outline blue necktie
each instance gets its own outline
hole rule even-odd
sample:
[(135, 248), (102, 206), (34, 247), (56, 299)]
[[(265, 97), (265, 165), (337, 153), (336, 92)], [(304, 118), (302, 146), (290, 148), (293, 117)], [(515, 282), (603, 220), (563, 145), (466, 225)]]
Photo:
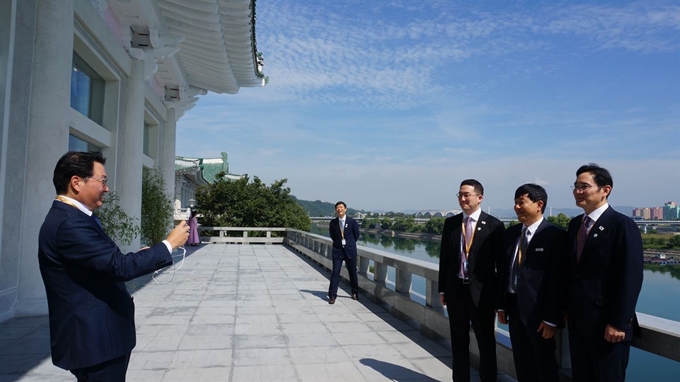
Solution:
[(103, 227), (99, 218), (93, 213), (91, 216), (100, 227), (101, 228), (103, 229)]

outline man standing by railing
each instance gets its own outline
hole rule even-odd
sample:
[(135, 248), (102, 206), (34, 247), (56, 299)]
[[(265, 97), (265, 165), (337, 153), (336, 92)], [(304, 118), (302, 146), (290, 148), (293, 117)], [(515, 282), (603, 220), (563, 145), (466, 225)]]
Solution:
[(471, 322), (478, 343), (480, 355), (480, 376), (482, 382), (491, 382), (497, 379), (496, 345), (495, 336), (495, 309), (497, 294), (497, 279), (496, 268), (503, 251), (504, 224), (497, 219), (483, 212), (480, 208), (484, 191), (482, 184), (473, 178), (462, 181), (457, 196), (463, 213), (447, 218), (445, 222), (441, 242), (439, 273), (439, 283), (440, 301), (447, 309), (449, 317), (453, 360), (453, 379), (457, 382), (470, 382), (469, 330)]
[(585, 213), (570, 220), (568, 232), (568, 248), (571, 252), (568, 269), (569, 285), (568, 324), (571, 360), (574, 381), (614, 382), (624, 381), (633, 334), (640, 330), (635, 312), (636, 305), (643, 281), (643, 250), (640, 230), (632, 219), (612, 209), (608, 203), (608, 197), (612, 191), (613, 181), (609, 171), (591, 162), (577, 169), (573, 190), (576, 205), (582, 208)]
[(505, 235), (505, 259), (499, 265), (499, 322), (504, 324), (508, 323), (516, 375), (519, 382), (537, 381), (546, 382), (559, 382), (558, 367), (555, 355), (556, 343), (554, 337), (558, 327), (563, 323), (564, 303), (564, 288), (562, 267), (565, 261), (567, 232), (544, 219), (543, 214), (547, 205), (548, 195), (544, 188), (536, 184), (524, 184), (515, 191), (514, 209), (520, 224), (509, 227)]
[(359, 227), (357, 223), (353, 218), (346, 216), (346, 204), (340, 201), (335, 204), (337, 218), (330, 221), (329, 228), (329, 235), (333, 242), (332, 254), (333, 266), (328, 295), (329, 299), (329, 304), (334, 304), (336, 300), (342, 265), (344, 260), (349, 274), (352, 300), (357, 300), (359, 292), (357, 270), (357, 250), (356, 243), (360, 237)]

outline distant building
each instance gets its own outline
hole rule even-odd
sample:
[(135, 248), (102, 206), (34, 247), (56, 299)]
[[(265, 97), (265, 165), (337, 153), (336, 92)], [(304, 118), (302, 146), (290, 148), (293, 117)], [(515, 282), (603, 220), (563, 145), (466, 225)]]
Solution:
[(680, 216), (680, 206), (675, 202), (672, 201), (665, 203), (663, 207), (663, 220), (678, 220)]
[[(674, 218), (670, 218), (666, 217), (665, 211), (665, 207), (646, 207), (642, 208), (634, 208), (632, 211), (632, 217), (636, 220), (676, 220), (678, 215), (677, 210), (674, 215), (672, 211), (668, 216), (677, 216)], [(673, 201), (668, 203), (674, 203)]]
[(195, 198), (197, 189), (201, 186), (213, 183), (217, 180), (217, 175), (222, 173), (222, 179), (239, 179), (247, 175), (235, 174), (229, 173), (228, 156), (226, 152), (222, 152), (220, 158), (198, 158), (178, 156), (175, 157), (175, 185), (174, 189), (175, 201), (175, 220), (181, 220), (186, 219), (186, 208), (195, 204)]

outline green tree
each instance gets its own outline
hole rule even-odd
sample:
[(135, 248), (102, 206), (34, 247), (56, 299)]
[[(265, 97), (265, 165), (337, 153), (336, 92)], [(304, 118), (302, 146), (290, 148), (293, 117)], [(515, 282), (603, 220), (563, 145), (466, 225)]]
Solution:
[(680, 235), (673, 235), (668, 241), (668, 247), (672, 249), (680, 249)]
[(139, 235), (140, 229), (137, 218), (130, 217), (119, 205), (119, 196), (114, 192), (109, 192), (101, 208), (98, 209), (96, 215), (100, 220), (104, 231), (109, 237), (119, 244), (128, 245)]
[(149, 245), (157, 243), (166, 238), (173, 221), (173, 210), (171, 197), (165, 193), (165, 182), (163, 176), (159, 171), (154, 169), (150, 170), (145, 169), (143, 173), (142, 184), (141, 228), (141, 235), (144, 242)]
[(556, 216), (550, 216), (546, 219), (550, 222), (556, 225), (565, 229), (568, 229), (569, 222), (571, 219), (563, 213), (560, 213)]
[(441, 235), (442, 234), (445, 221), (445, 217), (432, 217), (426, 222), (424, 232)]
[(241, 227), (285, 227), (309, 231), (311, 227), (311, 222), (305, 211), (290, 194), (290, 188), (284, 186), (288, 179), (276, 180), (269, 187), (256, 176), (251, 180), (247, 177), (234, 180), (220, 178), (215, 183), (202, 187), (197, 191), (196, 198), (203, 215), (202, 224), (208, 226)]
[(391, 229), (398, 231), (402, 231), (407, 232), (413, 231), (416, 224), (414, 218), (410, 216), (408, 217), (399, 216), (395, 218), (394, 222), (392, 224)]
[(390, 229), (390, 228), (392, 224), (392, 220), (389, 218), (383, 218), (381, 219), (380, 220), (380, 228), (383, 229)]
[(380, 227), (380, 219), (376, 218), (366, 218), (362, 220), (361, 228), (375, 228)]

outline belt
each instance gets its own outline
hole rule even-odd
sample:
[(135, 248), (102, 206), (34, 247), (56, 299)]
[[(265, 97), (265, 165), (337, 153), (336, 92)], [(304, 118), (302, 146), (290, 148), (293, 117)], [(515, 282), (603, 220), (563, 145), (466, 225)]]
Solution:
[(458, 279), (460, 280), (462, 284), (466, 285), (470, 284), (470, 283), (469, 279), (461, 278)]

